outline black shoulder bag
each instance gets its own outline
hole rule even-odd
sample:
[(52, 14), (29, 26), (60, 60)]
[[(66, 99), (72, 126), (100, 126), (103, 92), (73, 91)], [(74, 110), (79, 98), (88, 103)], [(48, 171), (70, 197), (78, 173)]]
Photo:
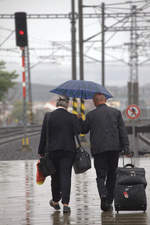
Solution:
[[(48, 153), (46, 152), (43, 158), (42, 156), (40, 159), (40, 161), (38, 165), (39, 169), (45, 178), (46, 177), (50, 175), (53, 175), (56, 171), (55, 167), (52, 160), (50, 158)], [(46, 131), (46, 145), (48, 142), (48, 123), (49, 115), (47, 112)]]
[(75, 136), (79, 146), (77, 147), (76, 152), (75, 158), (73, 166), (75, 173), (76, 174), (84, 173), (86, 171), (91, 168), (91, 159), (89, 153), (82, 147), (78, 136), (77, 135)]

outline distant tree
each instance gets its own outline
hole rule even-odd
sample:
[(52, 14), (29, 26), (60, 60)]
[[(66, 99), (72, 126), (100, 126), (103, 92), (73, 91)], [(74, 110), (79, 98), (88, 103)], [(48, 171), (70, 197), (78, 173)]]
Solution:
[(13, 110), (12, 111), (11, 116), (13, 120), (22, 121), (23, 119), (23, 105), (21, 101), (16, 101), (13, 106)]
[(5, 70), (5, 65), (6, 63), (2, 61), (0, 61), (0, 101), (4, 100), (5, 97), (7, 93), (9, 88), (11, 88), (17, 83), (13, 81), (18, 77), (18, 73), (17, 75), (16, 71), (9, 72)]
[[(21, 124), (22, 122), (23, 124), (23, 102), (19, 100), (17, 101), (13, 104), (13, 108), (11, 113), (10, 116), (11, 120), (16, 121)], [(29, 123), (30, 123), (30, 114), (29, 107), (29, 103), (27, 103), (26, 108), (27, 106), (26, 111), (27, 109), (26, 122)], [(33, 119), (35, 115), (33, 113)]]

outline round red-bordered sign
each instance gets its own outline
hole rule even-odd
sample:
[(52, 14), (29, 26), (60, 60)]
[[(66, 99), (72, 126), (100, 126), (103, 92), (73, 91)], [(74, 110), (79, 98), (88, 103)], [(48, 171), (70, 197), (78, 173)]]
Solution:
[(137, 105), (131, 104), (133, 105), (129, 105), (126, 110), (126, 114), (129, 119), (135, 119), (139, 117), (141, 112), (139, 107)]

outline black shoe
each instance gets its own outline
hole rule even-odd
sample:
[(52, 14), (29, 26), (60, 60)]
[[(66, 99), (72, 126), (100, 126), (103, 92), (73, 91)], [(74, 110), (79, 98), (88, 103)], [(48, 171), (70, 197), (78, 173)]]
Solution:
[(56, 210), (60, 210), (60, 205), (58, 204), (54, 204), (53, 200), (50, 200), (49, 203), (51, 207), (52, 207)]
[(63, 206), (63, 213), (70, 213), (71, 211), (70, 207), (68, 206)]
[(107, 211), (112, 211), (113, 209), (113, 208), (112, 204), (107, 203)]
[(109, 211), (113, 210), (113, 209), (112, 205), (107, 202), (106, 198), (101, 198), (101, 209), (104, 211)]
[(106, 198), (101, 198), (101, 209), (104, 211), (106, 211)]

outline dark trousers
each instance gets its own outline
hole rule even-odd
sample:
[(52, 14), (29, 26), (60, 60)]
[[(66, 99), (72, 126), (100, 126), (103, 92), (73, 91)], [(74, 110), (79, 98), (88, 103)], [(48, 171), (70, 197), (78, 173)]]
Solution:
[(51, 153), (50, 156), (54, 164), (56, 169), (56, 173), (55, 174), (51, 176), (51, 185), (52, 195), (53, 201), (58, 202), (61, 198), (63, 204), (68, 204), (70, 200), (71, 182), (72, 167), (74, 159), (75, 154), (73, 152), (69, 152), (61, 150), (57, 150), (57, 151)]
[(96, 170), (97, 179), (96, 177), (97, 182), (97, 186), (100, 197), (101, 198), (106, 198), (109, 203), (112, 203), (113, 201), (114, 196), (114, 192), (116, 177), (116, 168), (118, 167), (119, 153), (120, 152), (114, 151), (110, 151), (102, 153), (101, 153), (94, 156), (94, 166)]

